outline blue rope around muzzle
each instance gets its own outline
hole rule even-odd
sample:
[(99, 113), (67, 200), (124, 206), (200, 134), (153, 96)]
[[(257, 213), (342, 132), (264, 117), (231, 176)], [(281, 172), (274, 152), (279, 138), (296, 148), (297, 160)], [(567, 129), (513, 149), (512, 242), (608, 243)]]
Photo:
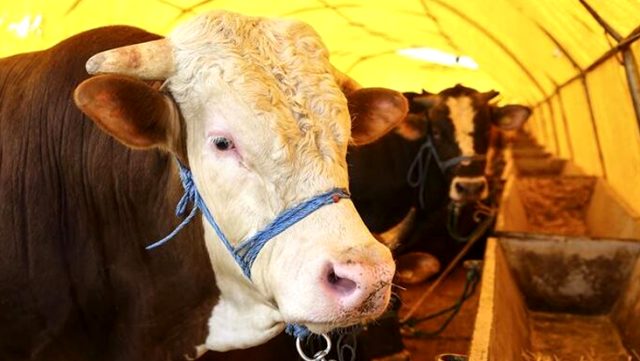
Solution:
[[(271, 223), (251, 237), (234, 247), (224, 234), (206, 205), (195, 185), (191, 171), (178, 161), (179, 172), (184, 192), (176, 207), (176, 215), (182, 217), (186, 212), (188, 203), (193, 203), (193, 207), (190, 213), (184, 219), (172, 232), (162, 239), (146, 247), (149, 250), (159, 247), (173, 238), (194, 218), (199, 209), (205, 218), (213, 228), (218, 236), (248, 279), (251, 280), (251, 268), (259, 253), (267, 242), (278, 235), (310, 214), (328, 204), (336, 203), (341, 199), (350, 197), (349, 192), (343, 188), (336, 188), (321, 194), (317, 195), (281, 212)], [(305, 326), (294, 324), (287, 324), (285, 331), (293, 336), (303, 338), (309, 335), (310, 331)]]
[(419, 187), (419, 193), (418, 197), (420, 206), (423, 210), (426, 204), (425, 195), (425, 189), (429, 166), (432, 158), (436, 161), (438, 167), (443, 174), (450, 168), (466, 160), (480, 160), (485, 159), (485, 155), (476, 155), (470, 156), (466, 155), (462, 155), (454, 157), (445, 161), (441, 161), (431, 137), (427, 137), (426, 141), (423, 143), (411, 164), (408, 171), (406, 180), (409, 185), (414, 188)]

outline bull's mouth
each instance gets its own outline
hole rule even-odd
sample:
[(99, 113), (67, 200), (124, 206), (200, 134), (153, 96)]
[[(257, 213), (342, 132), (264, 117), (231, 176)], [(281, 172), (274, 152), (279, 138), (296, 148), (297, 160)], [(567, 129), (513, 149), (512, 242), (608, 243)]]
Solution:
[(303, 323), (303, 325), (307, 327), (310, 332), (314, 334), (327, 334), (333, 331), (337, 330), (341, 330), (348, 329), (355, 326), (370, 323), (379, 317), (382, 313), (373, 317), (363, 319), (355, 320), (346, 323), (344, 322), (317, 322)]
[(316, 334), (326, 334), (331, 332), (337, 329), (345, 328), (353, 325), (354, 324), (346, 326), (332, 323), (305, 323), (304, 325), (308, 328), (311, 333)]
[(343, 329), (362, 324), (366, 324), (375, 320), (383, 314), (389, 306), (389, 302), (391, 293), (391, 285), (387, 282), (381, 282), (362, 303), (359, 307), (349, 310), (342, 310), (336, 318), (309, 320), (304, 320), (288, 321), (291, 323), (300, 324), (306, 326), (312, 333), (319, 334), (328, 333), (337, 329)]
[(478, 198), (473, 198), (461, 197), (463, 198), (455, 199), (451, 199), (451, 203), (456, 206), (458, 207), (462, 207), (470, 205), (473, 205), (480, 201), (482, 201), (482, 199)]
[(480, 194), (476, 195), (465, 195), (454, 193), (450, 194), (449, 200), (452, 203), (459, 205), (475, 204), (475, 203), (484, 201), (488, 198), (489, 194), (487, 189)]

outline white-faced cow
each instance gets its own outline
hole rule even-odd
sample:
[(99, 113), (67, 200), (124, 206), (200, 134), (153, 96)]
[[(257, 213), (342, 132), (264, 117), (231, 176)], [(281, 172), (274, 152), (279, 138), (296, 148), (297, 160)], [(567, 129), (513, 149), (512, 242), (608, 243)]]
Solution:
[[(261, 344), (283, 331), (285, 324), (297, 324), (317, 333), (373, 319), (387, 307), (394, 264), (389, 251), (371, 236), (344, 189), (348, 187), (346, 152), (350, 139), (365, 144), (406, 114), (407, 103), (400, 93), (381, 89), (353, 91), (353, 84), (329, 64), (328, 52), (312, 29), (296, 21), (248, 17), (220, 11), (200, 16), (179, 27), (166, 39), (129, 27), (102, 28), (77, 35), (48, 50), (0, 59), (0, 360), (175, 360), (194, 353), (195, 347), (224, 350)], [(180, 225), (165, 245), (148, 251), (145, 247), (169, 234), (181, 220), (172, 213), (178, 203), (189, 212), (195, 199), (199, 216)], [(268, 233), (262, 249), (240, 254), (240, 243)], [(347, 100), (361, 115), (352, 134)], [(73, 106), (73, 95), (78, 106), (96, 122), (89, 121)], [(108, 73), (87, 79), (84, 62), (91, 73)], [(239, 264), (239, 259), (249, 255), (252, 262)], [(283, 220), (283, 214), (301, 219)], [(350, 89), (347, 98), (340, 89)], [(299, 218), (300, 209), (309, 211)]]
[[(389, 133), (371, 144), (349, 148), (348, 160), (353, 200), (364, 221), (373, 232), (380, 233), (385, 232), (403, 220), (412, 207), (417, 209), (414, 227), (406, 236), (405, 244), (429, 243), (426, 250), (442, 254), (450, 247), (434, 237), (446, 236), (446, 206), (449, 201), (461, 204), (472, 203), (487, 197), (489, 191), (485, 175), (487, 167), (487, 154), (490, 149), (492, 130), (520, 128), (531, 112), (526, 106), (517, 105), (495, 106), (489, 102), (499, 93), (492, 91), (482, 93), (459, 84), (437, 94), (421, 93), (405, 93), (410, 102), (409, 116)], [(354, 115), (357, 120), (357, 110)]]

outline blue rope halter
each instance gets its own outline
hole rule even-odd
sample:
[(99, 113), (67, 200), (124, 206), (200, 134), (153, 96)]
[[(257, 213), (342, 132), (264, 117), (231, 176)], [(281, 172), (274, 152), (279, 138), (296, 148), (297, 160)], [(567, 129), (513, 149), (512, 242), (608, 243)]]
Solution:
[(438, 155), (430, 136), (428, 136), (426, 141), (422, 145), (410, 166), (407, 175), (407, 183), (414, 188), (419, 187), (419, 203), (421, 208), (424, 209), (426, 201), (425, 198), (425, 185), (430, 164), (432, 158), (435, 160), (440, 170), (443, 174), (450, 168), (466, 160), (482, 160), (486, 158), (484, 155), (472, 155), (474, 156), (461, 155), (447, 160), (443, 162)]
[[(268, 241), (315, 211), (328, 204), (336, 203), (341, 199), (350, 197), (349, 191), (342, 188), (335, 188), (329, 191), (315, 196), (282, 212), (269, 224), (251, 237), (243, 241), (235, 247), (231, 244), (218, 225), (197, 189), (193, 179), (191, 171), (178, 161), (180, 177), (184, 190), (184, 194), (176, 206), (176, 216), (184, 216), (189, 202), (193, 202), (193, 208), (187, 216), (172, 232), (162, 239), (146, 247), (149, 250), (159, 247), (173, 238), (193, 219), (199, 209), (242, 270), (246, 277), (251, 281), (251, 268), (260, 251)], [(310, 332), (303, 325), (289, 324), (286, 328), (286, 332), (296, 337), (305, 338)]]

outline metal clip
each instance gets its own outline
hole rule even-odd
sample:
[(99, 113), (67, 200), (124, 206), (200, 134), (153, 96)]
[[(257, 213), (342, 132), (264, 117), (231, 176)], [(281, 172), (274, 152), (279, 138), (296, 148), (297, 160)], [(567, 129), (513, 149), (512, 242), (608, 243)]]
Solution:
[(308, 357), (302, 349), (301, 340), (300, 336), (296, 338), (296, 348), (301, 358), (306, 361), (336, 361), (334, 360), (326, 360), (325, 358), (330, 352), (332, 346), (330, 337), (326, 334), (322, 334), (322, 336), (325, 340), (327, 344), (326, 349), (316, 352), (313, 357)]

